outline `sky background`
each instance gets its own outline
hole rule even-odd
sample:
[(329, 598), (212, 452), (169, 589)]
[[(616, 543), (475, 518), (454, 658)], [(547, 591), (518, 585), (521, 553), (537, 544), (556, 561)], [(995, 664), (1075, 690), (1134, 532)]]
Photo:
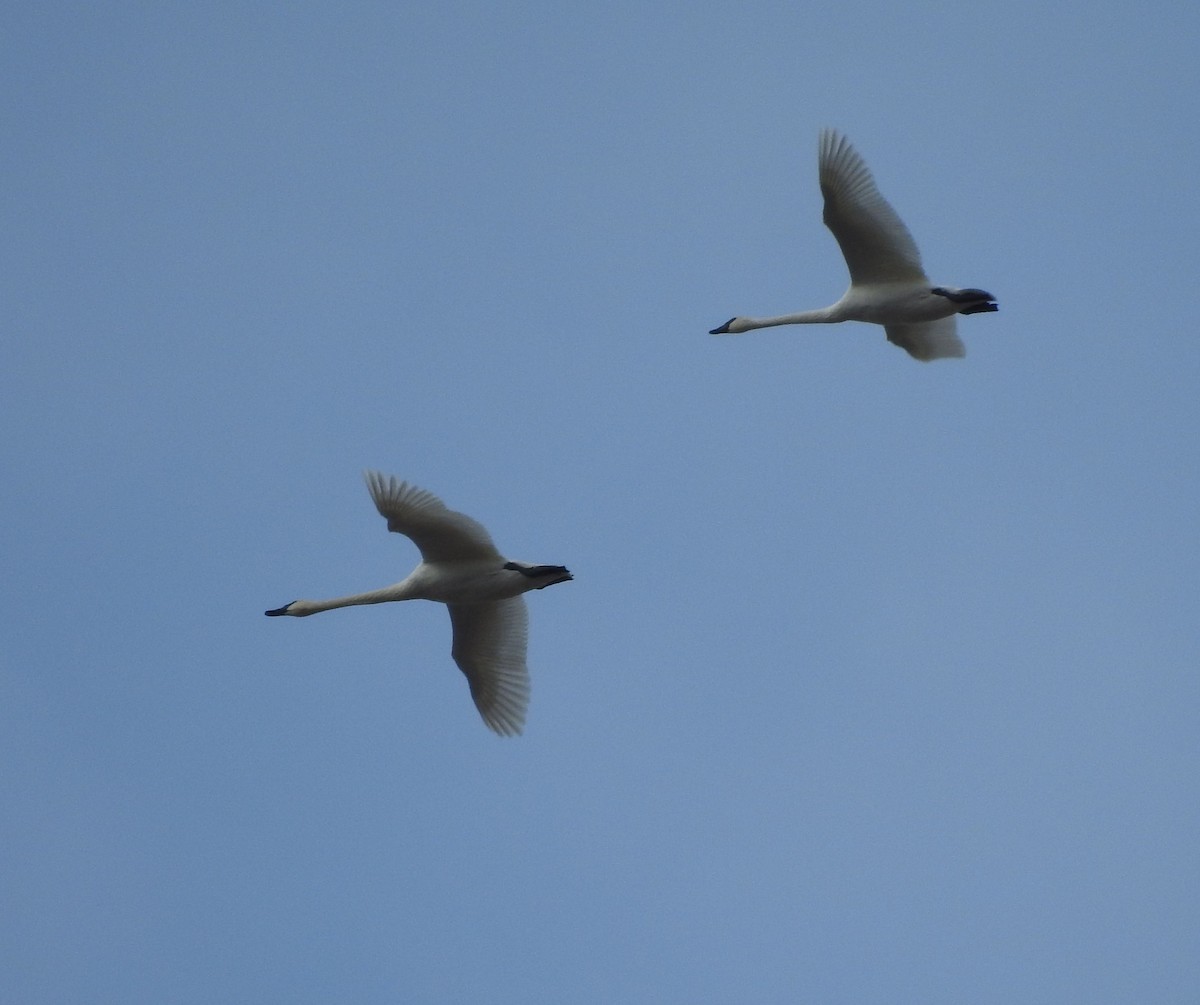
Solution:
[[(934, 2), (538, 3), (46, 4), (10, 8), (0, 44), (3, 311), (0, 716), (0, 999), (12, 1003), (413, 1002), (1194, 1002), (1200, 989), (1199, 348), (1195, 321), (1200, 7), (1014, 3), (984, 9)], [(383, 528), (359, 476), (368, 466), (412, 481), (485, 523), (510, 558), (570, 566), (575, 582), (530, 596), (533, 694), (525, 736), (505, 741), (485, 729), (450, 658), (448, 617), (432, 603), (359, 608), (298, 621), (264, 619), (267, 607), (386, 586), (409, 572), (417, 550)], [(845, 130), (917, 240), (933, 282), (989, 289), (1001, 311), (959, 319), (967, 359), (919, 365), (865, 324), (779, 328), (720, 339), (705, 333), (735, 314), (778, 314), (832, 303), (846, 287), (845, 265), (820, 218), (816, 138), (824, 125)]]

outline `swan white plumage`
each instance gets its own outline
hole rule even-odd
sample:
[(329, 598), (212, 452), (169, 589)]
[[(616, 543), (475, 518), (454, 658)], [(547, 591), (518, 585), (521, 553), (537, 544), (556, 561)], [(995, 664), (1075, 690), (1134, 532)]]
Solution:
[(386, 518), (388, 530), (406, 535), (417, 545), (423, 561), (401, 582), (379, 590), (322, 601), (298, 600), (265, 613), (269, 616), (303, 617), (341, 607), (417, 599), (443, 602), (449, 609), (453, 635), (452, 656), (467, 679), (473, 699), (486, 725), (500, 735), (518, 735), (522, 731), (531, 688), (526, 664), (527, 610), (521, 594), (573, 579), (566, 567), (555, 565), (532, 565), (506, 560), (496, 548), (487, 530), (472, 517), (450, 510), (430, 492), (370, 470), (364, 474), (372, 498), (380, 514)]
[(844, 136), (828, 128), (821, 133), (819, 148), (819, 181), (824, 200), (824, 222), (837, 240), (850, 272), (851, 284), (840, 300), (826, 308), (767, 318), (735, 317), (709, 334), (734, 334), (775, 325), (861, 321), (883, 325), (888, 339), (920, 361), (965, 356), (965, 349), (956, 332), (955, 315), (997, 311), (994, 296), (980, 289), (931, 286), (922, 265), (918, 249), (906, 226), (878, 190), (866, 164)]

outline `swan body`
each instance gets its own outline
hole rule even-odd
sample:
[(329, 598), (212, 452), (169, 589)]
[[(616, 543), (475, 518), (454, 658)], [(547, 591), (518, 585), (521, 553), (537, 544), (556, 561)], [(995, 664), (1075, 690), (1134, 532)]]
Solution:
[(755, 329), (783, 325), (859, 321), (882, 325), (889, 340), (922, 361), (966, 355), (956, 331), (955, 315), (997, 311), (993, 295), (979, 289), (932, 286), (924, 271), (916, 245), (903, 222), (879, 192), (867, 166), (845, 137), (833, 130), (822, 131), (819, 149), (819, 181), (824, 200), (824, 221), (839, 244), (850, 273), (851, 284), (840, 300), (828, 307), (774, 317), (735, 317), (709, 334), (738, 334)]
[(527, 611), (521, 594), (573, 579), (564, 566), (527, 564), (504, 559), (485, 528), (472, 518), (448, 509), (436, 495), (370, 470), (365, 476), (370, 494), (379, 512), (387, 520), (388, 530), (406, 535), (416, 544), (423, 558), (414, 571), (399, 583), (377, 590), (326, 600), (298, 600), (265, 613), (269, 616), (303, 617), (342, 607), (419, 599), (447, 604), (453, 633), (452, 656), (466, 677), (474, 701), (487, 727), (502, 735), (518, 735), (523, 728), (530, 690), (526, 661)]

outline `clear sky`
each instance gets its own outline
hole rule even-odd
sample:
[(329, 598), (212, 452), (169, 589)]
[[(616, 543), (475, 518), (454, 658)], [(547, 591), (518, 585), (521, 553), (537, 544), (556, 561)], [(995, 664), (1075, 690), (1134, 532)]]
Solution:
[[(540, 3), (38, 4), (8, 10), (0, 59), (3, 262), (0, 759), (0, 1000), (17, 1003), (1195, 1002), (1200, 984), (1199, 342), (1195, 323), (1200, 12), (1188, 5), (883, 3)], [(446, 611), (419, 603), (333, 612), (301, 621), (264, 619), (269, 606), (385, 586), (409, 572), (417, 551), (383, 527), (359, 476), (369, 466), (411, 480), (485, 523), (510, 558), (570, 566), (575, 582), (530, 595), (533, 696), (525, 736), (505, 741), (485, 729), (450, 658)], [(719, 339), (706, 332), (735, 314), (776, 314), (829, 304), (845, 289), (845, 266), (820, 217), (816, 138), (825, 125), (845, 131), (916, 238), (934, 282), (992, 291), (1001, 311), (960, 319), (967, 359), (919, 365), (865, 324), (779, 328)]]

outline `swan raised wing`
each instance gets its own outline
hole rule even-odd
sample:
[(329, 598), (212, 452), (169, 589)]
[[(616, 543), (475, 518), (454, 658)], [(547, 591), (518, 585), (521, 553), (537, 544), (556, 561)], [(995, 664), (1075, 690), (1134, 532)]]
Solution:
[(416, 545), (426, 563), (502, 558), (487, 530), (479, 522), (464, 514), (451, 510), (431, 492), (373, 471), (367, 471), (364, 476), (377, 510), (387, 521), (388, 530), (408, 536)]
[(853, 285), (861, 285), (907, 281), (928, 283), (916, 244), (904, 223), (879, 191), (865, 162), (845, 137), (834, 130), (825, 129), (821, 132), (819, 150), (819, 181), (824, 200), (823, 220), (838, 242), (848, 267)]

